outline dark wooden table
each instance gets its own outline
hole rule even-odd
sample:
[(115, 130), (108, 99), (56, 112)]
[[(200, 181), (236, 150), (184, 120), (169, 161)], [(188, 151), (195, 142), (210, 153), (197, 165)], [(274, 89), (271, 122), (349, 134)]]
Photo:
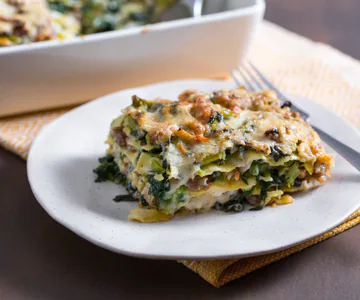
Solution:
[(360, 40), (359, 36), (360, 26), (360, 1), (356, 0), (266, 0), (267, 4), (267, 9), (265, 18), (290, 30), (317, 41), (329, 44), (342, 51), (360, 60)]
[[(36, 201), (31, 192), (26, 176), (25, 161), (0, 148), (0, 299), (108, 299), (288, 299), (335, 299), (360, 299), (360, 225), (340, 235), (278, 262), (254, 272), (219, 289), (215, 289), (198, 276), (181, 265), (171, 261), (157, 261), (137, 259), (115, 254), (92, 245), (58, 224), (49, 217)], [(360, 1), (356, 0), (281, 0), (267, 0), (268, 8), (266, 18), (310, 38), (331, 44), (360, 59), (360, 40), (357, 33), (360, 28)]]

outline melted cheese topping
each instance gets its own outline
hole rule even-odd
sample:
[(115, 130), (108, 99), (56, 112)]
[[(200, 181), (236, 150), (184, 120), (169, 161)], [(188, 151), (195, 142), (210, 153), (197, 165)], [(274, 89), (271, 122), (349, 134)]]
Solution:
[[(329, 168), (333, 163), (332, 157), (324, 149), (317, 133), (295, 113), (291, 112), (288, 107), (281, 108), (276, 95), (272, 92), (251, 93), (241, 89), (219, 91), (209, 94), (187, 91), (180, 95), (177, 102), (159, 99), (149, 101), (133, 96), (133, 105), (125, 109), (122, 116), (113, 122), (109, 140), (111, 144), (110, 148), (122, 172), (126, 174), (137, 190), (136, 195), (143, 198), (150, 206), (171, 215), (182, 207), (188, 210), (208, 210), (217, 203), (226, 203), (240, 191), (251, 191), (250, 195), (262, 198), (263, 205), (274, 203), (273, 199), (280, 199), (285, 191), (297, 191), (309, 188), (325, 180), (323, 176), (330, 176)], [(251, 169), (254, 162), (260, 162), (272, 168), (279, 168), (277, 177), (284, 176), (287, 181), (282, 186), (275, 182), (270, 172), (261, 174)], [(240, 177), (249, 170), (256, 173), (244, 179)], [(269, 183), (264, 195), (263, 187), (264, 183)], [(157, 199), (152, 193), (160, 194), (162, 199)], [(294, 181), (299, 176), (299, 180), (295, 187)]]
[[(247, 146), (268, 156), (274, 146), (278, 146), (284, 154), (289, 155), (296, 154), (299, 160), (304, 162), (309, 161), (313, 163), (319, 155), (326, 155), (318, 135), (310, 126), (296, 115), (291, 114), (287, 108), (281, 109), (277, 100), (266, 98), (266, 94), (260, 94), (246, 93), (246, 109), (240, 110), (239, 106), (227, 111), (228, 115), (224, 117), (224, 107), (211, 101), (215, 96), (192, 93), (188, 98), (180, 97), (181, 101), (177, 102), (158, 100), (137, 107), (131, 106), (124, 110), (124, 114), (130, 115), (139, 125), (144, 132), (148, 133), (153, 144), (163, 146), (171, 139), (175, 139), (180, 145), (176, 154), (180, 156), (184, 162), (189, 154), (199, 163), (207, 156), (216, 154), (232, 148), (237, 145)], [(249, 101), (258, 102), (262, 99), (263, 106), (268, 103), (263, 110), (251, 110), (247, 108), (255, 108), (249, 105)], [(179, 158), (174, 157), (170, 161), (176, 168), (179, 164)], [(167, 151), (172, 153), (175, 151), (170, 146)], [(241, 99), (236, 99), (232, 101), (239, 104)], [(244, 91), (240, 89), (242, 97), (244, 97)], [(175, 170), (174, 179), (178, 176)], [(226, 89), (225, 94), (230, 94)], [(220, 94), (216, 93), (218, 99)]]

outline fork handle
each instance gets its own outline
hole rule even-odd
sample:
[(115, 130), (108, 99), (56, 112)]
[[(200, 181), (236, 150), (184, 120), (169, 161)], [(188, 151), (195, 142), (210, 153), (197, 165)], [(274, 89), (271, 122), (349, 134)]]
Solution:
[(342, 143), (331, 136), (317, 127), (312, 125), (311, 125), (314, 130), (319, 134), (323, 141), (324, 141), (330, 146), (345, 159), (351, 164), (359, 171), (360, 171), (360, 153)]

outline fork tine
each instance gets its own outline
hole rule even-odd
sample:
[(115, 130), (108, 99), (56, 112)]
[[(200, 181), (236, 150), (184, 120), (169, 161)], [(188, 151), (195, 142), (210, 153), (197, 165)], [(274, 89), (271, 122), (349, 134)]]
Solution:
[(286, 97), (282, 94), (280, 90), (276, 88), (276, 86), (271, 83), (256, 67), (250, 62), (249, 63), (249, 64), (253, 69), (257, 75), (261, 78), (267, 87), (268, 88), (273, 90), (276, 91), (276, 92), (281, 100), (286, 100)]
[[(262, 79), (264, 83), (267, 88), (276, 91), (278, 98), (284, 102), (290, 102), (286, 99), (288, 98), (268, 80), (251, 62), (249, 62), (249, 64), (258, 76)], [(291, 109), (292, 111), (297, 112), (299, 113), (301, 117), (305, 120), (309, 118), (309, 114), (306, 112), (293, 105), (292, 106), (290, 101)]]
[(258, 80), (249, 67), (248, 67), (244, 64), (243, 63), (242, 67), (246, 73), (256, 85), (260, 91), (261, 90), (262, 90), (266, 88), (267, 87), (263, 85), (261, 81), (262, 80)]
[(235, 73), (231, 70), (230, 69), (230, 74), (234, 81), (238, 87), (243, 85), (242, 82), (241, 83), (237, 77), (236, 77)]
[(244, 74), (238, 66), (236, 69), (237, 71), (241, 76), (244, 79), (247, 89), (251, 91), (256, 91), (256, 88), (255, 87), (248, 78), (248, 77), (244, 75)]

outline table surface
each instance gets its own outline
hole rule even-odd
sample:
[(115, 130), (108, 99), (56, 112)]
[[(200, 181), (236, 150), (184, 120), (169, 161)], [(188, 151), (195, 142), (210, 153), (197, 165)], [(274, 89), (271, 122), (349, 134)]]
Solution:
[[(138, 259), (115, 254), (95, 246), (80, 238), (51, 219), (39, 205), (32, 194), (27, 180), (25, 162), (16, 156), (0, 148), (0, 279), (0, 299), (139, 299), (244, 299), (337, 299), (359, 299), (360, 291), (360, 225), (342, 234), (280, 261), (256, 271), (219, 289), (214, 288), (197, 275), (180, 264), (172, 261), (158, 261)], [(360, 39), (358, 39), (360, 0), (302, 0), (268, 0), (266, 18), (294, 31), (313, 39), (330, 44), (355, 57), (360, 58)]]

